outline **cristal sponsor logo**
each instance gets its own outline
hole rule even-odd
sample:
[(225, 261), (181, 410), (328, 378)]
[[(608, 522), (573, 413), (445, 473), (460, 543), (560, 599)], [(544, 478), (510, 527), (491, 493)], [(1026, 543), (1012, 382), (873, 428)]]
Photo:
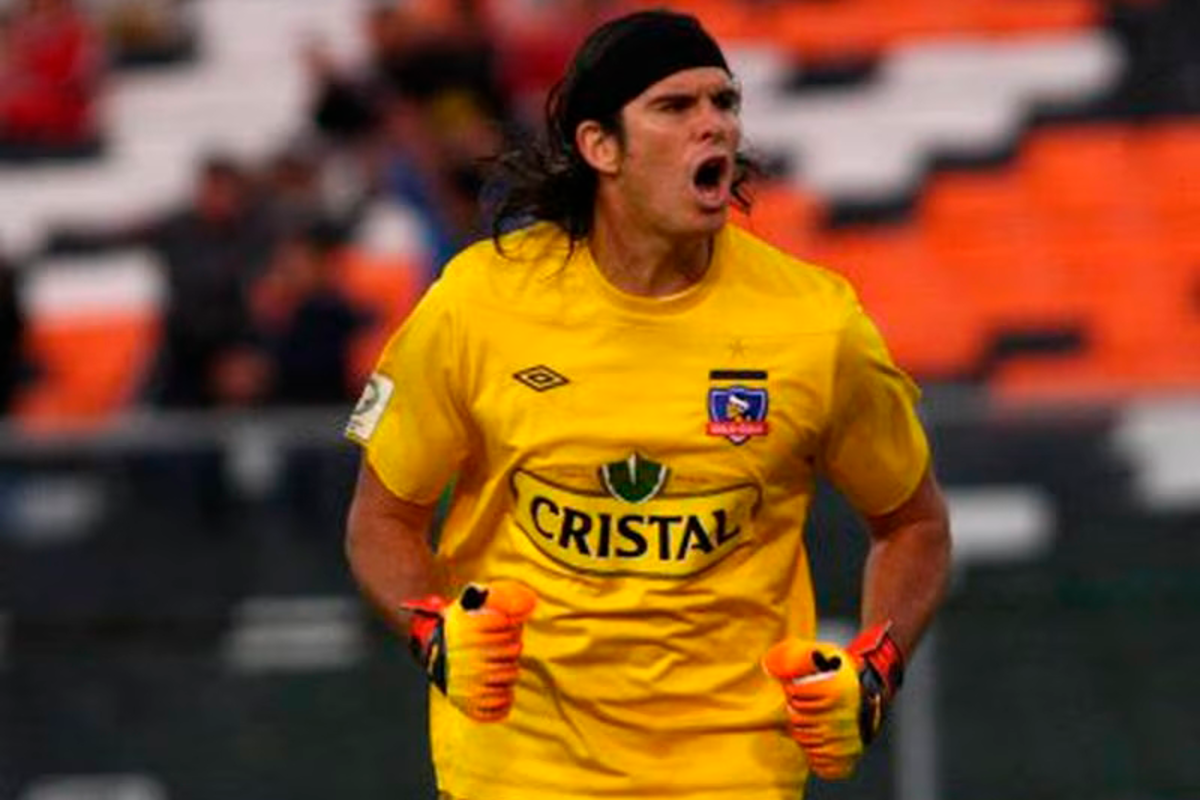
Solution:
[(743, 484), (705, 493), (674, 495), (660, 492), (666, 477), (666, 468), (635, 456), (601, 469), (601, 482), (609, 492), (585, 491), (558, 485), (525, 470), (516, 470), (510, 479), (515, 498), (515, 515), (518, 526), (543, 553), (562, 564), (581, 571), (677, 578), (693, 575), (712, 566), (746, 541), (748, 524), (759, 506), (760, 492), (754, 484)]

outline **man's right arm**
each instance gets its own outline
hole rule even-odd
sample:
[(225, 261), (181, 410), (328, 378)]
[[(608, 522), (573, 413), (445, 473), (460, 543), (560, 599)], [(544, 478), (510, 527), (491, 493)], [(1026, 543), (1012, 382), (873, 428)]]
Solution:
[(521, 651), (522, 625), (536, 606), (536, 597), (528, 587), (513, 581), (499, 580), (484, 584), (469, 584), (454, 600), (446, 599), (426, 536), (435, 507), (405, 501), (387, 489), (364, 458), (349, 514), (346, 550), (351, 569), (364, 594), (409, 645), (410, 650), (430, 680), (456, 708), (479, 723), (503, 720), (512, 707)]
[(385, 486), (364, 457), (348, 515), (345, 551), (353, 574), (362, 592), (394, 630), (408, 637), (411, 612), (404, 610), (402, 605), (445, 590), (437, 579), (433, 556), (428, 540), (428, 532), (435, 506), (415, 503), (399, 498)]

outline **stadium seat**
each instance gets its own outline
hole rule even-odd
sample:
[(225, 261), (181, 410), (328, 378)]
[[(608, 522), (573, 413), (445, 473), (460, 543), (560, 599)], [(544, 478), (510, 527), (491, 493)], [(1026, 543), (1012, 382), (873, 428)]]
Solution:
[(880, 9), (877, 0), (859, 0), (832, 4), (781, 4), (775, 7), (773, 26), (773, 38), (789, 51), (808, 61), (825, 61), (867, 57), (876, 55), (892, 42), (893, 25), (889, 19), (891, 15), (887, 9)]
[(337, 275), (338, 285), (351, 301), (367, 311), (372, 317), (371, 324), (356, 338), (350, 360), (353, 379), (357, 382), (364, 381), (374, 368), (378, 357), (390, 336), (411, 310), (423, 290), (420, 271), (415, 265), (398, 260), (381, 258), (350, 247), (343, 252)]
[(830, 232), (817, 237), (811, 248), (811, 260), (844, 274), (857, 288), (864, 306), (876, 321), (898, 363), (907, 370), (922, 377), (958, 378), (970, 373), (982, 355), (985, 343), (980, 313), (972, 304), (974, 297), (961, 291), (961, 283), (952, 273), (934, 268), (924, 241), (917, 232), (902, 228), (881, 231), (861, 232)]
[(152, 313), (134, 312), (129, 314), (31, 320), (28, 348), (31, 360), (38, 365), (39, 375), (16, 399), (15, 414), (23, 426), (39, 430), (76, 428), (96, 425), (129, 405), (152, 358), (159, 332), (158, 316)]
[[(695, 14), (723, 41), (736, 42), (768, 38), (807, 62), (815, 62), (876, 57), (901, 42), (946, 37), (981, 36), (1009, 36), (1077, 30), (1097, 24), (1103, 7), (1099, 0), (1010, 0), (1000, 3), (989, 0), (841, 0), (816, 3), (791, 2), (756, 3), (745, 0), (677, 0), (669, 4), (672, 8)], [(626, 0), (625, 8), (642, 8), (663, 5), (642, 0)]]
[(1087, 27), (1096, 24), (1100, 20), (1101, 4), (1091, 0), (1008, 0), (1004, 2), (975, 1), (971, 4), (971, 22), (978, 30), (991, 34), (1007, 34), (1054, 31)]
[(791, 254), (803, 259), (809, 250), (820, 211), (819, 205), (814, 198), (781, 182), (773, 182), (754, 189), (752, 208), (748, 216), (739, 218), (739, 223)]
[(1101, 217), (1123, 217), (1136, 212), (1144, 190), (1144, 180), (1135, 163), (1134, 154), (1137, 144), (1132, 130), (1119, 126), (1084, 126), (1042, 130), (1031, 137), (1023, 148), (1017, 167), (1025, 185), (1027, 201), (1036, 213), (1054, 223), (1070, 225)]
[(1200, 192), (1195, 177), (1200, 173), (1200, 121), (1181, 119), (1157, 123), (1144, 129), (1139, 135), (1140, 144), (1137, 154), (1137, 168), (1147, 179), (1147, 204), (1159, 227), (1160, 239), (1168, 249), (1173, 264), (1191, 274), (1194, 280), (1200, 279)]
[(1088, 403), (1107, 404), (1128, 401), (1138, 397), (1194, 393), (1196, 385), (1200, 385), (1200, 367), (1195, 364), (1195, 341), (1185, 352), (1139, 348), (1093, 350), (1084, 355), (1010, 361), (999, 367), (991, 383), (992, 395), (1000, 404), (1023, 405), (1055, 403), (1070, 404)]
[(21, 301), (27, 316), (26, 356), (38, 373), (16, 398), (14, 412), (22, 425), (46, 428), (95, 425), (126, 407), (135, 395), (152, 359), (159, 335), (159, 309), (167, 290), (150, 252), (135, 248), (82, 256), (46, 257), (29, 267), (22, 283)]
[[(707, 30), (720, 41), (727, 42), (756, 41), (771, 38), (768, 9), (756, 8), (753, 4), (734, 0), (676, 0), (668, 4), (672, 10), (692, 14), (702, 21)], [(627, 11), (662, 8), (665, 4), (652, 0), (627, 0), (622, 5)]]

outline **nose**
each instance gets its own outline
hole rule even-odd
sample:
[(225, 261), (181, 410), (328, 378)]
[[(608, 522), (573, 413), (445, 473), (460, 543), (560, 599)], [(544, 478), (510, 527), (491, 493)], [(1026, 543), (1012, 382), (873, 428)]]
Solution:
[(711, 99), (707, 99), (700, 104), (699, 120), (697, 127), (700, 139), (722, 143), (734, 140), (741, 124), (735, 111), (720, 106)]

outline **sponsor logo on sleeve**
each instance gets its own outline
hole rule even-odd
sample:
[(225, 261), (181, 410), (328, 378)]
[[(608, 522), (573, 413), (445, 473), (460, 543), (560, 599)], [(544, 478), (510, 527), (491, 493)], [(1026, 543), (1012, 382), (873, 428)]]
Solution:
[(348, 437), (364, 443), (370, 440), (377, 428), (394, 389), (394, 381), (380, 373), (374, 373), (368, 379), (361, 395), (347, 423), (345, 432)]

